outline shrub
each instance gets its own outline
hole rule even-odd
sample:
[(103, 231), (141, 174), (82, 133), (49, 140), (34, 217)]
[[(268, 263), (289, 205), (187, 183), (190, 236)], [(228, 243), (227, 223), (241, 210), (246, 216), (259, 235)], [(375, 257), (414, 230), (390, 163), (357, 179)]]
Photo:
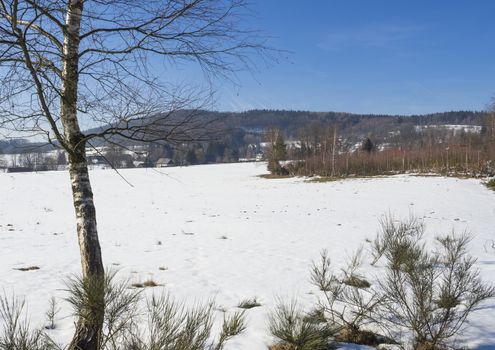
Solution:
[(160, 297), (153, 296), (147, 303), (147, 324), (144, 332), (136, 326), (129, 333), (122, 343), (124, 349), (143, 350), (156, 349), (179, 350), (205, 350), (210, 349), (221, 350), (229, 339), (243, 332), (245, 328), (245, 319), (243, 313), (237, 313), (224, 319), (218, 342), (214, 343), (210, 341), (213, 322), (213, 307), (212, 303), (205, 305), (199, 305), (187, 310), (183, 304), (175, 302), (167, 294)]
[(345, 268), (336, 273), (332, 268), (330, 260), (327, 251), (322, 251), (320, 261), (314, 262), (311, 271), (311, 280), (313, 284), (319, 288), (323, 295), (318, 301), (317, 309), (322, 310), (322, 314), (326, 319), (337, 331), (337, 339), (340, 341), (356, 343), (375, 346), (379, 344), (379, 337), (373, 333), (363, 331), (361, 327), (375, 322), (371, 316), (381, 301), (379, 296), (375, 289), (370, 288), (371, 284), (361, 275), (359, 271), (361, 264), (362, 251), (360, 248), (350, 260)]
[(55, 318), (60, 309), (57, 305), (57, 301), (56, 301), (55, 297), (51, 297), (49, 303), (49, 308), (46, 313), (45, 315), (48, 322), (48, 325), (44, 328), (49, 329), (55, 329), (56, 327), (55, 322)]
[[(373, 246), (374, 255), (384, 260), (385, 267), (384, 276), (380, 281), (380, 293), (383, 299), (377, 311), (377, 317), (381, 325), (392, 331), (408, 330), (414, 338), (412, 346), (416, 349), (428, 350), (445, 348), (452, 343), (452, 339), (461, 331), (468, 316), (482, 301), (495, 296), (494, 287), (482, 281), (479, 272), (474, 266), (476, 260), (469, 255), (467, 251), (470, 236), (450, 234), (436, 238), (437, 246), (433, 252), (427, 250), (422, 240), (423, 226), (419, 224), (411, 225), (393, 224), (394, 219), (390, 217), (382, 222), (382, 231), (376, 241), (381, 243)], [(405, 226), (409, 230), (402, 230)]]
[(288, 304), (280, 303), (269, 317), (269, 329), (271, 333), (277, 340), (277, 344), (273, 345), (270, 349), (291, 350), (324, 350), (329, 349), (334, 331), (329, 327), (327, 323), (322, 323), (314, 322), (306, 317), (304, 313), (300, 311), (295, 300)]
[[(216, 341), (213, 340), (212, 327), (214, 319), (213, 303), (187, 308), (181, 303), (173, 301), (168, 295), (152, 296), (147, 302), (146, 310), (141, 310), (142, 294), (140, 290), (128, 289), (128, 281), (115, 282), (115, 273), (110, 273), (101, 278), (88, 278), (72, 277), (66, 281), (68, 295), (66, 300), (72, 307), (74, 317), (85, 321), (89, 324), (95, 320), (90, 317), (103, 317), (103, 328), (99, 337), (98, 349), (105, 350), (156, 350), (160, 349), (173, 350), (222, 350), (228, 340), (243, 332), (246, 327), (244, 312), (238, 312), (224, 317), (222, 326)], [(0, 318), (3, 327), (0, 331), (0, 350), (60, 350), (65, 348), (54, 343), (43, 330), (30, 330), (27, 319), (23, 317), (24, 301), (14, 298), (10, 301), (6, 296), (0, 298)], [(48, 317), (53, 319), (57, 309), (53, 301)]]
[(489, 189), (494, 190), (495, 190), (495, 178), (493, 178), (489, 180), (486, 183), (486, 185)]
[(139, 313), (140, 291), (133, 289), (129, 289), (127, 281), (115, 282), (115, 272), (109, 272), (102, 278), (87, 278), (75, 277), (69, 278), (66, 282), (68, 295), (65, 300), (69, 303), (72, 308), (74, 317), (78, 319), (83, 320), (90, 324), (99, 321), (92, 317), (101, 317), (103, 320), (103, 330), (99, 337), (99, 349), (119, 349), (118, 345), (122, 342), (126, 334), (130, 332), (133, 328), (133, 324)]
[(0, 317), (3, 321), (3, 328), (0, 332), (0, 350), (59, 350), (60, 348), (41, 330), (31, 330), (27, 318), (23, 317), (23, 313), (25, 305), (24, 300), (13, 297), (9, 300), (5, 295), (0, 298)]
[(418, 241), (422, 239), (424, 234), (425, 228), (423, 221), (420, 220), (413, 216), (411, 216), (406, 220), (397, 221), (391, 214), (389, 214), (380, 219), (380, 232), (372, 242), (372, 247), (371, 252), (373, 259), (371, 263), (374, 265), (388, 250), (393, 245), (402, 246), (406, 246), (409, 241)]
[(273, 175), (281, 176), (285, 176), (289, 175), (289, 171), (284, 167), (282, 166), (278, 160), (275, 160), (271, 159), (268, 161), (267, 170)]
[(403, 346), (423, 350), (445, 349), (452, 345), (454, 338), (459, 335), (468, 316), (485, 300), (495, 296), (495, 287), (482, 281), (479, 271), (474, 266), (476, 260), (469, 255), (467, 249), (471, 238), (467, 235), (458, 235), (454, 233), (436, 238), (436, 249), (428, 250), (423, 239), (425, 227), (422, 221), (412, 217), (406, 220), (398, 221), (389, 215), (380, 221), (381, 230), (371, 245), (371, 261), (373, 265), (379, 262), (382, 270), (373, 284), (364, 279), (358, 270), (361, 265), (362, 248), (358, 250), (345, 268), (337, 272), (333, 270), (327, 252), (323, 250), (320, 260), (312, 265), (311, 280), (321, 291), (324, 296), (318, 300), (317, 309), (338, 331), (335, 340), (376, 346), (381, 343), (394, 343), (393, 339), (370, 332), (368, 326), (384, 331), (387, 335), (398, 336), (409, 335), (413, 338), (402, 338)]

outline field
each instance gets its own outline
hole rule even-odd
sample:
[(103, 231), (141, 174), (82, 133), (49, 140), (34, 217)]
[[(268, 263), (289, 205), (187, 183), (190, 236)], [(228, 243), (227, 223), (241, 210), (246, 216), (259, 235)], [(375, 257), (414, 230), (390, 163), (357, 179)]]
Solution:
[[(495, 193), (486, 188), (480, 180), (464, 180), (453, 178), (401, 176), (385, 178), (353, 179), (335, 182), (310, 183), (302, 179), (264, 179), (257, 176), (266, 173), (266, 165), (262, 163), (211, 165), (180, 168), (122, 170), (121, 173), (132, 186), (111, 170), (96, 170), (91, 173), (96, 203), (100, 237), (105, 265), (119, 271), (118, 276), (136, 283), (151, 279), (161, 285), (147, 289), (146, 293), (168, 292), (176, 298), (191, 303), (214, 299), (219, 308), (232, 312), (242, 300), (256, 297), (262, 306), (247, 310), (248, 327), (245, 333), (227, 344), (226, 350), (264, 349), (272, 340), (266, 329), (266, 317), (279, 297), (290, 299), (296, 297), (307, 307), (315, 301), (315, 288), (309, 284), (309, 268), (313, 259), (317, 259), (321, 250), (327, 248), (335, 266), (341, 265), (366, 238), (372, 239), (378, 230), (380, 217), (389, 212), (401, 218), (413, 214), (425, 220), (428, 238), (453, 230), (472, 232), (471, 254), (478, 258), (477, 266), (485, 278), (495, 283), (495, 249), (491, 247), (495, 236)], [(34, 325), (43, 325), (50, 296), (65, 297), (63, 278), (80, 271), (74, 218), (68, 174), (64, 171), (14, 174), (0, 173), (0, 287), (8, 296), (14, 293), (27, 299), (29, 317)], [(480, 349), (495, 348), (495, 299), (471, 316), (468, 327), (461, 337), (468, 346)], [(73, 325), (66, 306), (61, 302), (62, 310), (56, 318), (57, 328), (50, 332), (57, 340), (70, 339)], [(38, 270), (22, 271), (17, 269), (36, 265)]]

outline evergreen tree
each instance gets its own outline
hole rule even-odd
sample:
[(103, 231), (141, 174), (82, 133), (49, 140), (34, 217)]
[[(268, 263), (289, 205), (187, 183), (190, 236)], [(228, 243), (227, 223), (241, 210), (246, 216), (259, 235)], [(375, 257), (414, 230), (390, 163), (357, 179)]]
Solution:
[(371, 153), (375, 148), (375, 146), (369, 137), (367, 137), (363, 142), (361, 147), (362, 149), (363, 150), (369, 153)]
[(283, 136), (279, 134), (276, 139), (275, 143), (272, 147), (272, 156), (276, 161), (285, 160), (286, 158), (286, 147), (285, 142)]
[(287, 170), (280, 165), (280, 161), (286, 159), (286, 147), (284, 139), (282, 135), (279, 132), (275, 141), (271, 146), (270, 152), (268, 160), (268, 169), (272, 174), (281, 175), (287, 175)]

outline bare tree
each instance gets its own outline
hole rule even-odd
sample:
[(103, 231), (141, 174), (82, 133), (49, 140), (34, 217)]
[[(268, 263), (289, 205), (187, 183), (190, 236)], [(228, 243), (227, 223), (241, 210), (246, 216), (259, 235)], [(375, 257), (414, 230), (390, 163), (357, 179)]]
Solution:
[[(42, 136), (50, 143), (66, 151), (77, 223), (83, 278), (103, 278), (104, 270), (97, 230), (95, 210), (86, 157), (86, 147), (91, 147), (97, 138), (113, 143), (126, 139), (141, 141), (165, 140), (179, 143), (194, 140), (203, 140), (211, 137), (210, 121), (200, 113), (209, 94), (184, 85), (175, 86), (160, 77), (161, 70), (150, 68), (164, 61), (175, 64), (185, 60), (198, 64), (210, 83), (214, 77), (227, 77), (238, 69), (251, 65), (249, 54), (267, 52), (255, 33), (242, 27), (240, 17), (244, 14), (245, 0), (152, 0), (144, 1), (116, 0), (0, 0), (0, 127), (16, 136), (23, 134)], [(91, 317), (79, 319), (70, 349), (96, 349), (104, 316), (93, 311)]]

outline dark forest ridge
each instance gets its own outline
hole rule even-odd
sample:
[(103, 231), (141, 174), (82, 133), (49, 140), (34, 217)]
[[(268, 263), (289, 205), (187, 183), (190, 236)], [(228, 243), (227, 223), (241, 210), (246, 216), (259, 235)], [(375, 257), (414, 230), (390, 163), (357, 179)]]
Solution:
[(409, 115), (363, 114), (340, 112), (323, 112), (280, 110), (249, 110), (244, 112), (222, 112), (204, 111), (205, 115), (213, 119), (220, 120), (230, 129), (240, 129), (247, 133), (261, 133), (265, 130), (274, 127), (280, 130), (288, 137), (295, 137), (302, 128), (315, 127), (336, 126), (339, 130), (339, 134), (360, 137), (370, 134), (378, 136), (398, 130), (403, 127), (410, 127), (424, 125), (476, 125), (481, 126), (485, 123), (487, 112), (481, 111), (451, 111), (419, 115)]
[[(352, 134), (356, 136), (370, 134), (380, 134), (389, 132), (405, 126), (422, 125), (483, 125), (487, 112), (479, 111), (452, 111), (418, 115), (409, 115), (362, 114), (342, 112), (326, 112), (279, 110), (249, 110), (242, 112), (230, 112), (208, 111), (201, 112), (207, 117), (221, 121), (227, 126), (228, 134), (235, 133), (235, 129), (248, 133), (260, 133), (268, 128), (275, 127), (281, 130), (288, 136), (295, 136), (300, 128), (307, 127), (311, 124), (336, 125), (342, 134)], [(0, 140), (0, 152), (7, 153), (15, 149), (23, 151), (32, 151), (32, 147), (39, 147), (40, 143), (29, 143), (25, 140)], [(29, 150), (25, 150), (21, 148), (26, 146)], [(93, 132), (98, 129), (87, 130)], [(46, 144), (45, 147), (52, 148)]]

